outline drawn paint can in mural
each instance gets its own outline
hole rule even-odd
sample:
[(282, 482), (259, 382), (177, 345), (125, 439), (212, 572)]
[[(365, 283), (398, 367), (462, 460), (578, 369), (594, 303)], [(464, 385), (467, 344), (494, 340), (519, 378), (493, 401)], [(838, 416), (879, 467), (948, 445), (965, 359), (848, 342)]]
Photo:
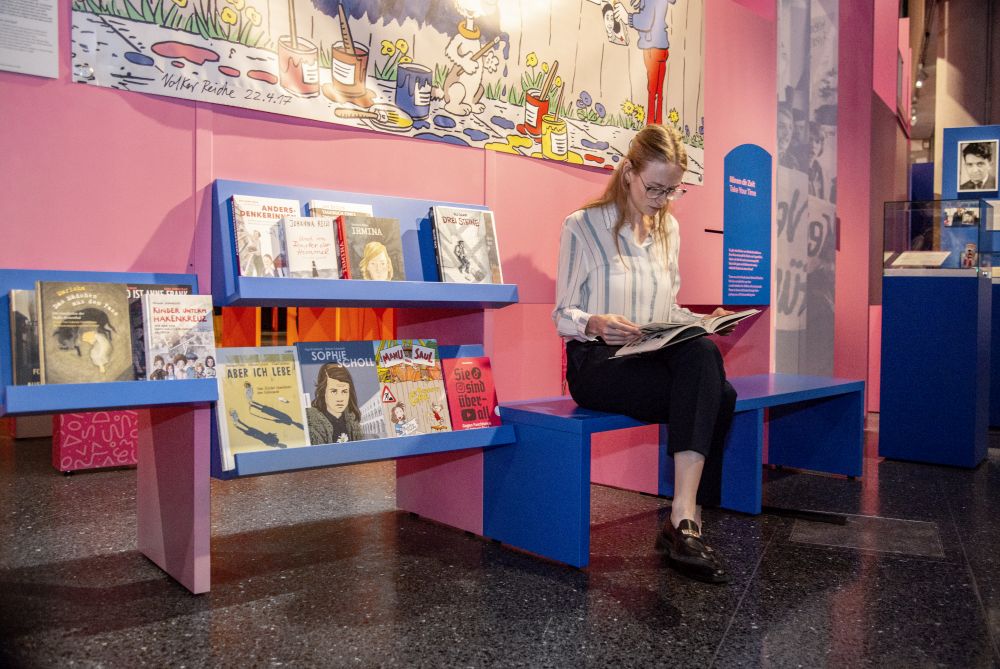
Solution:
[(525, 118), (523, 126), (523, 132), (536, 137), (541, 135), (541, 126), (543, 117), (548, 113), (549, 105), (549, 99), (541, 99), (541, 91), (537, 89), (531, 89), (526, 91), (525, 100)]
[(566, 121), (551, 114), (545, 114), (542, 118), (541, 130), (542, 136), (541, 140), (543, 156), (549, 159), (564, 161), (568, 158), (568, 138)]
[(354, 43), (351, 51), (347, 50), (341, 41), (331, 48), (331, 69), (333, 85), (342, 98), (349, 101), (353, 98), (363, 97), (367, 94), (366, 81), (366, 75), (369, 57), (367, 47), (362, 44)]
[(429, 115), (433, 72), (427, 67), (413, 62), (409, 63), (401, 63), (397, 69), (397, 77), (395, 102), (398, 107), (409, 114), (412, 119), (424, 119)]
[(291, 36), (284, 36), (278, 39), (279, 84), (283, 89), (296, 96), (308, 98), (317, 96), (320, 90), (319, 77), (318, 48), (306, 39), (298, 37), (293, 47)]

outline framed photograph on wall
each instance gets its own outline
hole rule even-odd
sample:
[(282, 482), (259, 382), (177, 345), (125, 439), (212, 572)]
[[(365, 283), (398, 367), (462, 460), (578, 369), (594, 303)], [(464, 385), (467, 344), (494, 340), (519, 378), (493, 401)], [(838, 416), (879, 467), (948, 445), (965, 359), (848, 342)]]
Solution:
[(958, 177), (956, 181), (958, 184), (957, 193), (997, 191), (997, 180), (998, 140), (993, 140), (959, 141), (957, 145)]

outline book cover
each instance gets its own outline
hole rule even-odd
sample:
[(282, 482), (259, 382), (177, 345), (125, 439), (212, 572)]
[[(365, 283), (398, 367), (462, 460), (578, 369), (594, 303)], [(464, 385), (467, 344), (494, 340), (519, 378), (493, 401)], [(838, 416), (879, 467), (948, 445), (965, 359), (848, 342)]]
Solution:
[(84, 282), (36, 282), (36, 305), (40, 326), (39, 336), (41, 377), (43, 383), (74, 383), (134, 380), (127, 288), (124, 284)]
[(348, 341), (344, 342), (300, 342), (296, 344), (302, 378), (303, 391), (306, 396), (310, 440), (314, 444), (338, 443), (391, 436), (387, 431), (383, 412), (373, 346), (371, 341)]
[(233, 195), (231, 201), (238, 269), (241, 276), (265, 277), (276, 277), (287, 276), (287, 262), (284, 249), (280, 219), (286, 216), (300, 216), (300, 204), (297, 200), (237, 195)]
[(38, 324), (34, 291), (25, 289), (12, 289), (9, 294), (13, 385), (34, 385), (41, 383), (39, 355)]
[(339, 253), (336, 241), (336, 228), (333, 217), (310, 217), (288, 216), (282, 219), (283, 235), (287, 252), (289, 276), (296, 278), (340, 278), (338, 257)]
[(191, 293), (191, 286), (175, 284), (127, 284), (129, 304), (129, 315), (131, 331), (132, 348), (134, 379), (146, 379), (146, 360), (142, 300), (142, 296), (146, 293), (187, 295)]
[(141, 299), (144, 327), (144, 346), (145, 360), (149, 361), (148, 380), (160, 380), (214, 378), (216, 373), (212, 296), (207, 295), (164, 294), (146, 293)]
[(490, 358), (484, 357), (445, 358), (441, 360), (453, 429), (458, 430), (481, 428), (500, 425), (497, 396), (495, 391), (491, 368)]
[(398, 219), (353, 215), (337, 217), (337, 232), (340, 255), (341, 273), (342, 278), (389, 281), (393, 280), (400, 281), (405, 280), (401, 237)]
[(411, 340), (379, 340), (373, 342), (380, 392), (380, 397), (387, 433), (393, 436), (426, 434), (451, 430), (451, 421), (436, 340), (430, 339), (415, 339)]
[(374, 216), (372, 205), (320, 200), (309, 200), (308, 207), (310, 216), (319, 217), (328, 217), (335, 218), (342, 215), (359, 215)]
[(503, 282), (492, 212), (441, 206), (434, 206), (432, 218), (435, 248), (441, 280), (445, 282), (468, 283), (499, 283)]
[(235, 454), (309, 446), (306, 418), (301, 393), (301, 381), (294, 347), (238, 347), (217, 349), (217, 379), (219, 390), (217, 406), (222, 468), (227, 471), (235, 468)]

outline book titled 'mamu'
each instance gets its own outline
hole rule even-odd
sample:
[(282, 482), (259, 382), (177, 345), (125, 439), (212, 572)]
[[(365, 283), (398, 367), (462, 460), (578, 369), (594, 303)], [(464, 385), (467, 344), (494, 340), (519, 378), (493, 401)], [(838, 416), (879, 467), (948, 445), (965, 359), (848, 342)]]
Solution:
[(142, 296), (148, 293), (160, 294), (186, 295), (192, 293), (191, 285), (173, 284), (128, 284), (127, 288), (129, 300), (129, 314), (131, 331), (134, 379), (146, 379), (145, 330), (142, 303)]
[(38, 324), (34, 290), (15, 289), (10, 291), (10, 317), (13, 381), (14, 385), (30, 385), (39, 384), (41, 380), (39, 355)]
[(433, 433), (451, 430), (451, 422), (436, 339), (414, 339), (410, 340), (381, 340), (373, 342), (386, 432), (393, 436), (402, 436)]
[(299, 201), (292, 199), (273, 198), (239, 195), (232, 195), (231, 202), (238, 267), (240, 276), (263, 277), (276, 277), (287, 276), (287, 263), (280, 219), (286, 216), (297, 216), (301, 214)]
[(405, 280), (405, 275), (400, 228), (398, 219), (392, 218), (352, 215), (337, 217), (337, 234), (340, 253), (341, 277), (348, 279), (359, 279), (389, 281), (393, 280), (400, 281)]
[(501, 424), (498, 409), (498, 403), (493, 380), (490, 359), (484, 356), (441, 359), (453, 430), (461, 430), (497, 426)]
[(144, 327), (144, 351), (148, 369), (147, 379), (154, 380), (213, 378), (216, 374), (212, 297), (208, 295), (191, 295), (146, 293), (141, 299)]
[(434, 206), (432, 214), (435, 249), (441, 281), (459, 283), (493, 283), (498, 284), (503, 282), (493, 216), (492, 212), (479, 210), (441, 206)]
[(35, 297), (40, 326), (39, 334), (41, 378), (43, 383), (74, 383), (134, 380), (128, 294), (125, 284), (84, 282), (36, 282)]
[(287, 252), (289, 277), (298, 278), (339, 278), (340, 274), (338, 258), (339, 254), (336, 238), (336, 228), (333, 217), (311, 217), (289, 216), (282, 219), (283, 235)]
[(227, 471), (235, 468), (235, 455), (248, 452), (271, 451), (310, 445), (301, 390), (301, 382), (294, 347), (217, 348), (217, 378), (219, 393), (217, 408), (222, 468)]
[(306, 409), (310, 439), (313, 444), (339, 443), (391, 436), (387, 430), (383, 411), (372, 340), (335, 342), (300, 342), (295, 345), (298, 354), (304, 392), (308, 405)]

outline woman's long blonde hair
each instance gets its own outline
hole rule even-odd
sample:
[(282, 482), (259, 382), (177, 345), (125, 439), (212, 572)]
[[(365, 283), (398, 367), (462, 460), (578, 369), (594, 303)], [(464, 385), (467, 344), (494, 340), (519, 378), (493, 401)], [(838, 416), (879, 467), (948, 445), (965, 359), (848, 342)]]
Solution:
[[(613, 204), (617, 206), (618, 219), (615, 223), (612, 232), (617, 252), (621, 256), (619, 234), (626, 221), (625, 215), (628, 207), (628, 186), (625, 181), (625, 173), (629, 166), (636, 172), (641, 171), (650, 162), (663, 161), (677, 165), (686, 171), (688, 165), (686, 150), (679, 132), (671, 127), (655, 124), (645, 127), (636, 134), (630, 143), (628, 153), (615, 169), (604, 193), (598, 198), (586, 204), (584, 209), (599, 207)], [(668, 238), (665, 227), (666, 216), (671, 201), (667, 200), (656, 216), (652, 233), (654, 237), (661, 245), (664, 263), (668, 260)]]

